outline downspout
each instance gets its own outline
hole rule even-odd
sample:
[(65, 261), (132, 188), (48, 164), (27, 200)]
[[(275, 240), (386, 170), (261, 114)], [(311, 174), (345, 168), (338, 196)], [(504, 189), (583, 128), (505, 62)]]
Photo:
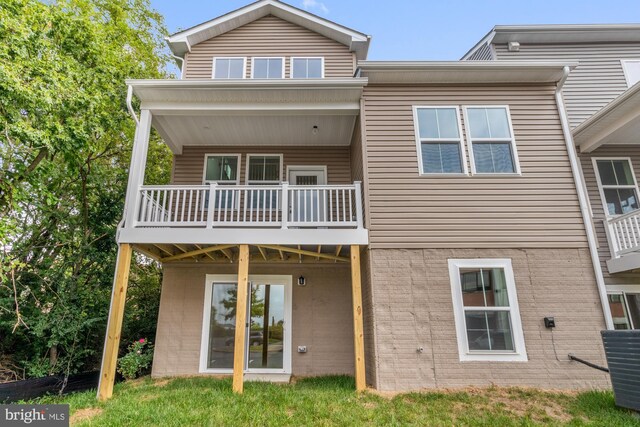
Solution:
[(570, 129), (563, 99), (561, 91), (570, 72), (570, 68), (566, 65), (563, 70), (563, 77), (558, 83), (555, 95), (566, 145), (578, 198), (586, 233), (597, 285), (599, 295), (605, 320), (606, 328), (610, 330), (614, 329), (604, 279), (597, 248), (597, 241), (591, 221), (587, 190), (582, 179), (577, 157), (577, 153)]
[[(133, 119), (136, 125), (136, 132), (139, 125), (139, 119), (135, 113), (132, 105), (133, 91), (133, 87), (130, 85), (128, 85), (126, 101), (127, 107), (129, 113)], [(116, 242), (120, 241), (119, 240), (119, 236), (121, 228), (123, 228), (125, 221), (127, 210), (126, 201), (123, 212), (123, 216), (118, 225), (116, 231)]]
[(184, 62), (184, 58), (182, 58), (178, 56), (172, 54), (171, 56), (175, 59), (179, 61), (180, 61), (180, 75), (179, 79), (182, 79), (183, 77)]

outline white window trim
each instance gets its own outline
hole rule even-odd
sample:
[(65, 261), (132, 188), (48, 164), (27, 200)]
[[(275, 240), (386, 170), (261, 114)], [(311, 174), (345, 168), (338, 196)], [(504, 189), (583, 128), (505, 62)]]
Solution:
[(242, 75), (241, 79), (246, 79), (246, 72), (247, 58), (245, 57), (215, 57), (213, 58), (212, 67), (212, 71), (211, 78), (216, 80), (234, 80), (236, 79), (229, 78), (223, 79), (225, 78), (218, 78), (216, 79), (215, 76), (216, 60), (221, 59), (242, 59), (243, 61)]
[(606, 187), (602, 184), (597, 161), (600, 160), (624, 160), (628, 161), (635, 185), (607, 185), (606, 188), (634, 188), (636, 191), (636, 195), (639, 199), (638, 201), (640, 204), (640, 189), (639, 189), (631, 157), (592, 157), (592, 161), (593, 169), (595, 174), (599, 192), (604, 213), (606, 218), (614, 218), (620, 215), (610, 215), (609, 212), (604, 191)]
[[(236, 185), (240, 184), (241, 158), (241, 154), (235, 153), (206, 153), (204, 156), (204, 163), (202, 179), (203, 185), (205, 185), (214, 182), (218, 184), (228, 185), (232, 185), (232, 183)], [(206, 179), (207, 166), (207, 162), (209, 157), (237, 157), (237, 165), (236, 178), (235, 182), (233, 181), (228, 181), (212, 180), (210, 181)]]
[[(471, 170), (471, 174), (486, 177), (522, 176), (517, 148), (516, 140), (513, 128), (510, 109), (508, 105), (465, 105), (463, 108), (463, 114), (465, 126), (465, 135), (468, 143), (468, 147)], [(468, 116), (468, 109), (472, 109), (475, 108), (503, 108), (506, 110), (509, 129), (512, 138), (476, 138), (476, 142), (509, 142), (511, 146), (515, 172), (499, 173), (487, 173), (477, 172), (475, 164), (473, 149), (473, 140), (471, 137), (471, 131)]]
[[(633, 84), (631, 84), (629, 76), (627, 70), (627, 63), (639, 63), (640, 65), (640, 59), (622, 59), (624, 60), (620, 60), (624, 75), (626, 84), (627, 84), (627, 88), (629, 88), (633, 86)], [(639, 79), (636, 83), (640, 83)]]
[[(430, 177), (465, 177), (469, 175), (467, 160), (465, 150), (466, 152), (460, 117), (460, 107), (456, 105), (430, 105), (426, 106), (420, 105), (413, 105), (413, 114), (414, 128), (418, 161), (419, 175)], [(422, 142), (429, 142), (438, 143), (438, 141), (445, 142), (458, 142), (459, 146), (463, 171), (455, 173), (432, 173), (424, 172), (422, 157)], [(458, 128), (459, 138), (420, 138), (420, 132), (418, 118), (418, 109), (455, 109)]]
[[(284, 313), (284, 335), (285, 341), (289, 347), (289, 352), (285, 347), (283, 355), (283, 370), (271, 369), (248, 369), (245, 360), (243, 368), (243, 372), (270, 374), (292, 374), (292, 368), (291, 358), (292, 348), (292, 276), (288, 275), (249, 275), (249, 283), (253, 281), (260, 282), (278, 282), (285, 285), (285, 299), (286, 303)], [(209, 337), (211, 307), (212, 287), (215, 282), (221, 282), (238, 283), (238, 275), (218, 275), (206, 274), (203, 317), (199, 364), (199, 373), (218, 374), (228, 374), (233, 373), (233, 368), (221, 369), (215, 369), (207, 368), (207, 360)]]
[[(293, 67), (294, 60), (299, 59), (320, 59), (321, 61), (321, 76), (320, 78), (324, 79), (325, 77), (325, 62), (324, 57), (291, 57), (290, 60), (290, 70), (289, 77), (293, 79), (294, 78), (293, 74), (294, 66)], [(309, 79), (309, 77), (299, 77), (295, 79)]]
[[(626, 294), (640, 294), (640, 285), (612, 285), (607, 287), (607, 295), (621, 295), (623, 298), (623, 303), (627, 314), (631, 312)], [(640, 325), (635, 325), (632, 317), (629, 315), (628, 322), (631, 329), (640, 329)]]
[[(454, 311), (454, 315), (460, 361), (526, 362), (528, 360), (526, 350), (521, 320), (511, 259), (449, 259), (448, 263)], [(495, 351), (487, 352), (469, 351), (467, 339), (462, 290), (460, 278), (460, 269), (467, 268), (500, 268), (504, 270), (509, 301), (509, 307), (515, 352), (499, 352)]]
[[(282, 63), (281, 77), (280, 78), (284, 79), (285, 77), (285, 70), (286, 66), (285, 57), (280, 57), (276, 56), (270, 57), (265, 57), (259, 56), (261, 57), (251, 57), (251, 79), (254, 79), (255, 61), (257, 59), (281, 59)], [(265, 78), (264, 80), (277, 80), (275, 79), (269, 79)]]
[(279, 153), (250, 153), (246, 155), (245, 176), (245, 185), (252, 185), (249, 179), (249, 173), (250, 157), (280, 157), (279, 176), (279, 181), (260, 181), (269, 184), (275, 185), (279, 184), (283, 182), (283, 154)]

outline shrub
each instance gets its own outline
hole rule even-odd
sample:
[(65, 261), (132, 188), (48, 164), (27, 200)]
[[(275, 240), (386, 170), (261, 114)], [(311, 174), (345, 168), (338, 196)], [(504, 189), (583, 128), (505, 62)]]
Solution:
[(118, 371), (127, 380), (136, 378), (147, 370), (151, 364), (153, 356), (153, 347), (151, 343), (143, 337), (142, 339), (133, 342), (128, 348), (128, 353), (118, 360)]

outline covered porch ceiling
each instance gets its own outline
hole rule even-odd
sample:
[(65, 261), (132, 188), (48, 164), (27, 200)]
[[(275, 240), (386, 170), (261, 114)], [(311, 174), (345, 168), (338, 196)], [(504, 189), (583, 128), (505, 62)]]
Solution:
[[(157, 261), (164, 263), (196, 262), (229, 264), (239, 260), (239, 245), (228, 244), (222, 245), (176, 244), (133, 244), (135, 250)], [(250, 262), (303, 263), (326, 263), (349, 262), (349, 245), (294, 245), (249, 245)]]
[(368, 79), (360, 78), (345, 79), (273, 80), (133, 80), (127, 81), (136, 97), (140, 100), (140, 108), (152, 112), (152, 125), (175, 154), (181, 154), (183, 146), (202, 145), (221, 145), (225, 146), (246, 145), (296, 145), (337, 146), (350, 144), (356, 118), (360, 112), (360, 97)]
[(580, 148), (580, 152), (585, 153), (591, 152), (601, 146), (608, 144), (622, 145), (629, 144), (640, 144), (640, 84), (636, 84), (623, 93), (577, 127), (573, 131), (574, 142)]

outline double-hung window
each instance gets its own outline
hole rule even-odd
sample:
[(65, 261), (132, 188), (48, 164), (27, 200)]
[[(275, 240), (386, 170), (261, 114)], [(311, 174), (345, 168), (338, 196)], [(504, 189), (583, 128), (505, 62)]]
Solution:
[[(272, 155), (250, 154), (247, 157), (247, 172), (246, 183), (249, 185), (261, 185), (268, 186), (279, 185), (282, 180), (282, 155)], [(257, 190), (252, 192), (251, 207), (256, 208), (277, 209), (278, 199), (277, 191), (267, 189), (263, 190)]]
[[(204, 184), (215, 183), (219, 185), (237, 185), (239, 182), (240, 154), (208, 154), (205, 157)], [(214, 205), (217, 207), (231, 207), (231, 197), (227, 197), (227, 191), (219, 192)], [(208, 208), (208, 195), (207, 193), (203, 206)]]
[(451, 259), (449, 263), (449, 268), (460, 361), (526, 361), (527, 359), (517, 299), (514, 278), (510, 259)]
[(625, 214), (639, 208), (637, 183), (635, 177), (629, 158), (593, 158), (594, 166), (597, 172), (597, 179), (606, 214), (610, 216)]
[(520, 170), (515, 141), (513, 134), (508, 106), (474, 107), (465, 107), (465, 120), (470, 151), (472, 174), (519, 174)]
[(291, 60), (291, 78), (299, 79), (324, 78), (324, 61), (322, 57), (293, 57)]
[(640, 289), (636, 289), (636, 292), (629, 292), (623, 291), (611, 293), (608, 294), (609, 305), (615, 329), (619, 330), (640, 329)]
[(254, 57), (252, 60), (252, 78), (257, 79), (280, 79), (284, 78), (284, 58), (280, 57)]
[(245, 78), (245, 70), (246, 58), (242, 57), (216, 57), (213, 61), (213, 79), (241, 79)]
[(466, 174), (467, 171), (459, 121), (459, 108), (454, 106), (422, 107), (414, 107), (414, 122), (418, 152), (418, 161), (421, 174)]

